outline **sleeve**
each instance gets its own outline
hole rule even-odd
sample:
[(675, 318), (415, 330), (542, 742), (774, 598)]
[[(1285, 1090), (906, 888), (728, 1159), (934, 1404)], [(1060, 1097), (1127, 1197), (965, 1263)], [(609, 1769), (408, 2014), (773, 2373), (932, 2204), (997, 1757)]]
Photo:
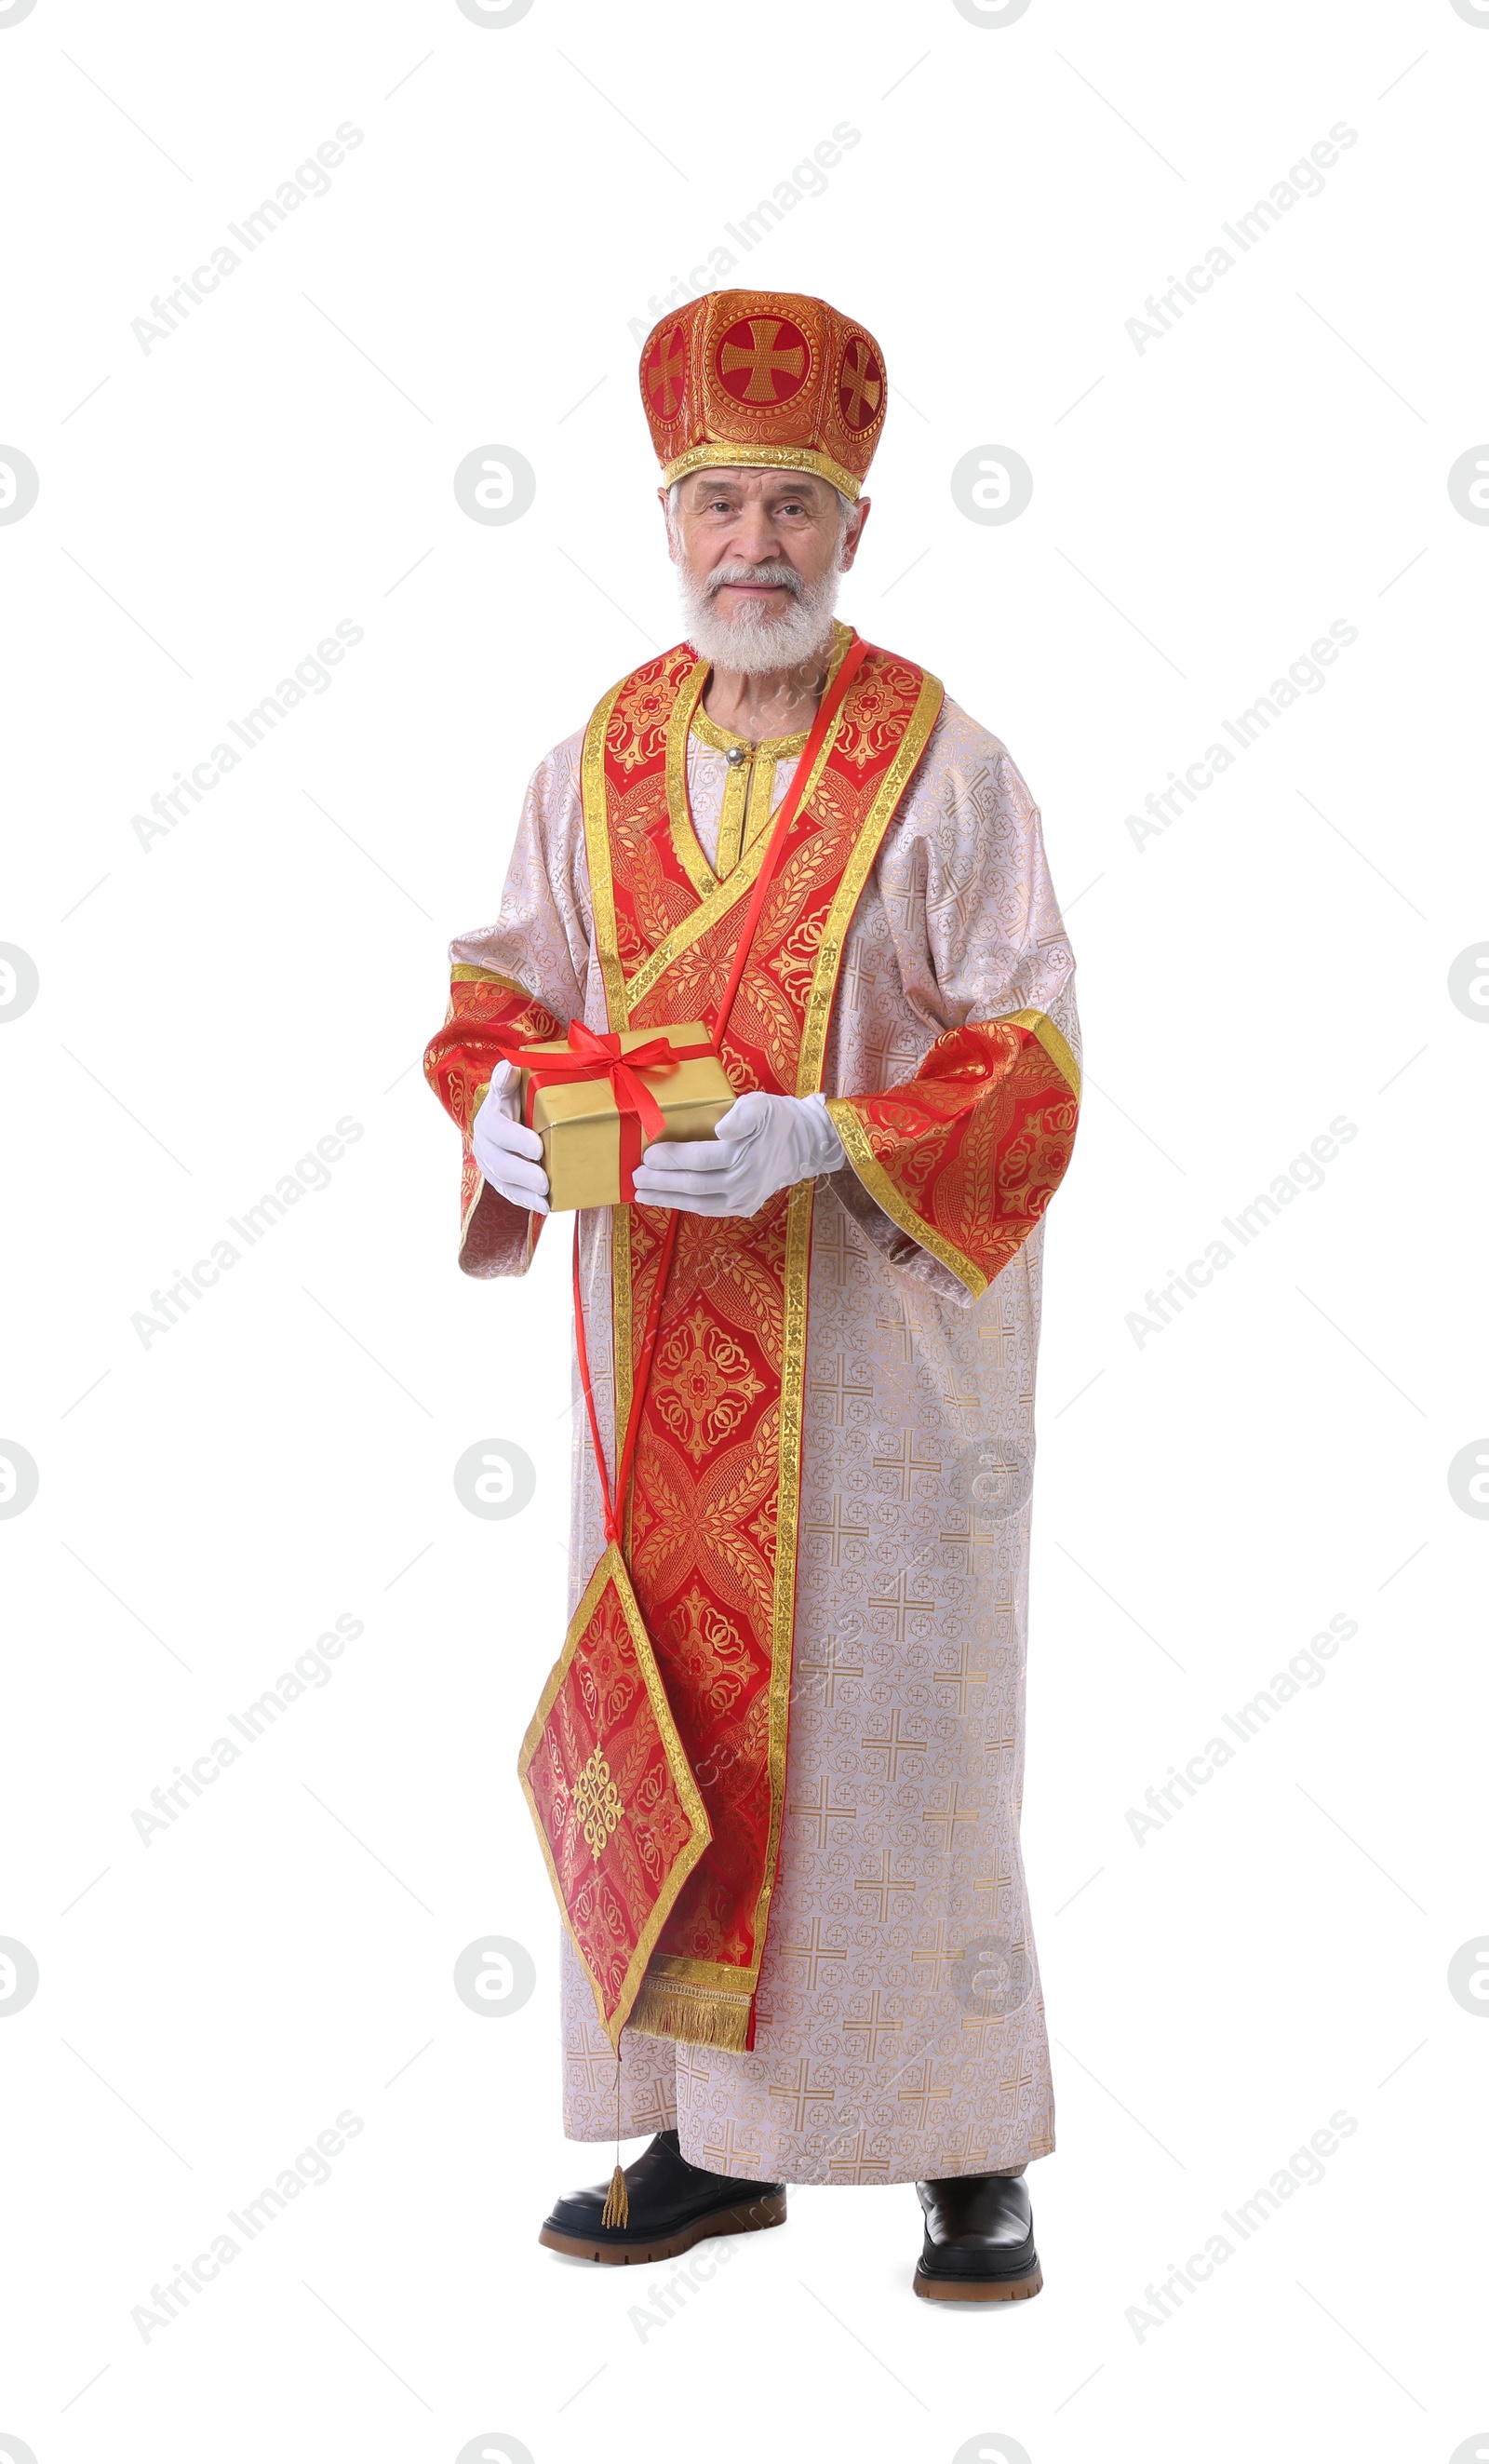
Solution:
[[(879, 885), (905, 1006), (931, 1041), (913, 1074), (878, 1089), (828, 1098), (857, 1188), (845, 1200), (860, 1221), (878, 1215), (877, 1244), (945, 1296), (969, 1305), (1009, 1262), (1042, 1215), (1068, 1166), (1081, 1093), (1078, 1031), (1071, 980), (1074, 966), (1045, 864), (1039, 812), (1006, 749), (953, 713), (953, 738), (881, 859)], [(967, 737), (982, 749), (971, 759)]]
[(487, 1277), (526, 1272), (544, 1219), (510, 1203), (484, 1180), (472, 1148), (472, 1125), (495, 1067), (493, 1034), (558, 1039), (582, 1012), (591, 936), (589, 896), (578, 777), (579, 737), (542, 762), (528, 788), (496, 924), (462, 936), (450, 945), (451, 979), (447, 1020), (427, 1047), (423, 1067), (429, 1085), (462, 1133), (460, 1266), (470, 1274)]

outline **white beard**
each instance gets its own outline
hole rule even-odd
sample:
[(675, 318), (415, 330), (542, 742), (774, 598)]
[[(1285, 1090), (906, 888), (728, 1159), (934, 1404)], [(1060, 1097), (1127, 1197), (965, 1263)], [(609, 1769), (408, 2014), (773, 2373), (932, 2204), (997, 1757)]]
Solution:
[[(740, 602), (731, 617), (721, 613), (708, 581), (699, 582), (681, 560), (678, 565), (679, 590), (689, 643), (714, 669), (752, 676), (803, 667), (829, 647), (842, 569), (837, 559), (814, 583), (799, 583), (800, 594), (780, 613), (766, 609), (759, 602)], [(744, 579), (747, 568), (725, 566), (725, 571)]]

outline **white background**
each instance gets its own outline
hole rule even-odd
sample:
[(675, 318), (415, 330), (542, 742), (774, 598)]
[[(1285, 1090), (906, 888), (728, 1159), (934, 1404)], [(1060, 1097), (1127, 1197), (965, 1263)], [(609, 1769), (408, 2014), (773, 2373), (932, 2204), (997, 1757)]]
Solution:
[[(35, 960), (40, 995), (4, 1029), (11, 1317), (0, 1433), (40, 1466), (36, 1502), (0, 1529), (8, 1589), (1, 1926), (40, 1963), (36, 1997), (0, 2025), (7, 2266), (1, 2431), (38, 2457), (434, 2459), (495, 2432), (536, 2457), (970, 2456), (1449, 2459), (1482, 2428), (1483, 2024), (1448, 1991), (1449, 1958), (1489, 1928), (1482, 1849), (1484, 1526), (1450, 1497), (1449, 1461), (1484, 1433), (1479, 1126), (1489, 1037), (1448, 998), (1448, 968), (1482, 927), (1482, 601), (1489, 536), (1449, 501), (1449, 468), (1489, 434), (1481, 272), (1489, 21), (1444, 0), (1043, 1), (976, 25), (948, 0), (695, 11), (557, 0), (482, 26), (449, 0), (269, 0), (252, 10), (45, 0), (0, 12), (6, 303), (0, 432), (40, 473), (35, 508), (0, 533), (10, 878), (0, 935)], [(629, 332), (840, 122), (860, 142), (730, 278), (822, 293), (881, 338), (892, 402), (846, 616), (930, 668), (1008, 743), (1037, 794), (1079, 957), (1091, 1089), (1074, 1167), (1050, 1219), (1036, 1498), (1026, 1847), (1056, 2060), (1060, 2152), (1032, 2171), (1045, 2293), (992, 2311), (911, 2299), (919, 2214), (909, 2189), (794, 2191), (791, 2219), (640, 2323), (664, 2271), (585, 2272), (535, 2247), (552, 2195), (608, 2167), (558, 2132), (555, 1918), (512, 1766), (562, 1624), (568, 1439), (563, 1226), (522, 1287), (456, 1274), (456, 1142), (416, 1067), (445, 1003), (445, 942), (493, 914), (524, 779), (614, 678), (678, 633)], [(334, 1672), (146, 1847), (130, 1817), (342, 1613), (365, 1625)], [(1359, 1632), (1237, 1759), (1139, 1847), (1126, 1815), (1337, 1614)], [(365, 637), (264, 745), (147, 852), (130, 823), (344, 619)], [(130, 2311), (346, 2109), (361, 2134), (174, 2322), (142, 2340)], [(1340, 619), (1359, 639), (1173, 826), (1138, 849), (1125, 821)], [(148, 352), (130, 325), (345, 121), (364, 133), (331, 182)], [(345, 1115), (363, 1128), (330, 1177), (147, 1346), (130, 1320)], [(1358, 142), (1170, 332), (1138, 352), (1125, 325), (1341, 121)], [(1127, 2312), (1339, 2110), (1355, 2133), (1168, 2321), (1138, 2334)], [(1126, 1320), (1340, 1115), (1358, 1131), (1327, 1171), (1156, 1336)], [(457, 1953), (491, 1933), (530, 1947), (538, 1986), (524, 2010), (481, 2019), (452, 1991)], [(996, 443), (1028, 461), (1034, 500), (1009, 526), (975, 525), (952, 501), (953, 465)], [(536, 1499), (507, 1523), (461, 1507), (451, 1466), (486, 1438), (532, 1455)], [(451, 474), (488, 443), (529, 459), (536, 502), (510, 527), (468, 519)]]

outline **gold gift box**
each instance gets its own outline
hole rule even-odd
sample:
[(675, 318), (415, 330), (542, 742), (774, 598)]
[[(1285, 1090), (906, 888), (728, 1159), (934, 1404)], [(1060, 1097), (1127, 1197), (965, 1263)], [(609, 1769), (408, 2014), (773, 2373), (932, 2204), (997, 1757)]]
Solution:
[[(533, 1097), (532, 1124), (542, 1139), (542, 1161), (550, 1182), (550, 1207), (554, 1212), (620, 1204), (621, 1115), (608, 1079), (539, 1083)], [(711, 1052), (707, 1057), (682, 1061), (669, 1069), (637, 1071), (666, 1118), (661, 1139), (653, 1141), (641, 1130), (642, 1152), (651, 1143), (712, 1138), (715, 1125), (735, 1099), (722, 1063)], [(708, 1030), (700, 1023), (622, 1030), (618, 1039), (624, 1052), (664, 1037), (676, 1048), (708, 1044)], [(535, 1058), (574, 1059), (566, 1041), (528, 1045)], [(521, 1070), (521, 1102), (526, 1119), (530, 1070)]]

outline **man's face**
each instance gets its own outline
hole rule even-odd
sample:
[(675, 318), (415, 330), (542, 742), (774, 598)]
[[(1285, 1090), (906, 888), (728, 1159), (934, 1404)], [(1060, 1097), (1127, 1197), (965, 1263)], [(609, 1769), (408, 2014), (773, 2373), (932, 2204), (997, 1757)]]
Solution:
[[(868, 504), (861, 499), (845, 528), (836, 490), (813, 473), (722, 468), (691, 473), (681, 483), (674, 524), (669, 526), (669, 551), (724, 624), (744, 620), (753, 628), (788, 614), (836, 564), (844, 571), (852, 564)], [(668, 492), (658, 491), (665, 508)]]

